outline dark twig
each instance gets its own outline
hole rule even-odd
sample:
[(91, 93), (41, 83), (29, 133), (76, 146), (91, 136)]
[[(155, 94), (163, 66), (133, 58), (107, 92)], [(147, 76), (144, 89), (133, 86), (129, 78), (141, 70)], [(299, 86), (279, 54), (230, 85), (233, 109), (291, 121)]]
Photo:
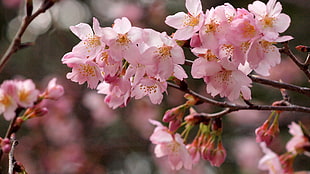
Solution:
[(294, 63), (298, 66), (300, 70), (304, 72), (308, 79), (310, 79), (310, 76), (309, 65), (304, 63), (300, 62), (296, 56), (294, 55), (289, 47), (288, 43), (287, 42), (283, 43), (284, 46), (282, 50), (281, 48), (281, 52), (289, 56)]
[(24, 17), (21, 25), (14, 37), (11, 43), (6, 51), (2, 57), (0, 61), (0, 72), (2, 71), (6, 64), (13, 54), (23, 47), (22, 42), (21, 44), (21, 39), (24, 33), (31, 22), (38, 16), (43, 13), (55, 3), (52, 1), (44, 1), (41, 6), (36, 12), (29, 16), (28, 16), (32, 10), (30, 10), (30, 3), (27, 3), (26, 11), (27, 13)]
[(282, 106), (262, 105), (258, 105), (254, 104), (250, 105), (239, 105), (231, 103), (217, 101), (201, 95), (192, 90), (188, 89), (186, 90), (182, 89), (178, 86), (172, 83), (168, 82), (168, 85), (171, 87), (178, 89), (182, 91), (190, 94), (198, 98), (199, 99), (203, 102), (218, 106), (221, 107), (228, 108), (230, 109), (229, 113), (230, 112), (241, 110), (267, 110), (272, 111), (270, 110), (285, 111), (292, 111), (301, 112), (310, 113), (310, 108), (302, 106), (290, 104), (287, 106)]
[(298, 85), (294, 85), (282, 82), (271, 80), (259, 77), (260, 76), (252, 75), (248, 75), (252, 80), (254, 82), (262, 84), (271, 86), (276, 88), (289, 90), (297, 92), (305, 95), (310, 96), (310, 88), (297, 86)]
[(200, 113), (201, 116), (204, 116), (210, 118), (219, 118), (231, 112), (232, 112), (234, 111), (229, 108), (225, 108), (225, 109), (219, 112), (210, 114), (206, 113)]

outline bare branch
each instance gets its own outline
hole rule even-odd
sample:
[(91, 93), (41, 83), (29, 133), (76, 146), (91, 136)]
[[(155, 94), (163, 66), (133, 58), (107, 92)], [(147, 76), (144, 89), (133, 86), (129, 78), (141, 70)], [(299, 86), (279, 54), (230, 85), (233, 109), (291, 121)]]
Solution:
[(55, 3), (53, 2), (47, 1), (43, 3), (42, 3), (41, 7), (34, 13), (30, 16), (28, 16), (29, 15), (30, 11), (29, 10), (31, 9), (27, 9), (31, 7), (26, 7), (27, 14), (24, 17), (21, 25), (14, 37), (11, 43), (6, 51), (2, 57), (0, 61), (0, 72), (2, 71), (5, 66), (7, 62), (15, 52), (16, 52), (20, 49), (23, 48), (23, 44), (21, 43), (21, 39), (24, 33), (31, 22), (38, 16), (43, 13)]
[(254, 104), (248, 105), (239, 105), (231, 103), (223, 102), (214, 100), (204, 96), (194, 91), (189, 89), (185, 90), (176, 85), (172, 83), (168, 82), (168, 85), (171, 87), (178, 89), (182, 91), (190, 94), (196, 97), (202, 101), (203, 102), (218, 106), (220, 107), (229, 108), (229, 112), (231, 112), (241, 110), (266, 110), (273, 111), (271, 110), (284, 111), (294, 111), (299, 112), (310, 113), (310, 108), (308, 107), (290, 104), (287, 106), (282, 106), (262, 105), (258, 105)]
[(271, 86), (277, 88), (281, 89), (285, 89), (297, 92), (305, 95), (310, 96), (310, 88), (297, 86), (298, 85), (294, 85), (282, 82), (271, 80), (259, 77), (260, 76), (253, 75), (249, 75), (247, 76), (253, 80), (251, 81), (255, 81), (254, 82), (262, 84)]
[(281, 52), (289, 56), (294, 63), (298, 66), (301, 71), (303, 71), (308, 78), (309, 79), (310, 79), (310, 75), (309, 66), (308, 64), (305, 64), (299, 61), (297, 57), (294, 55), (289, 47), (288, 42), (284, 42), (286, 43), (283, 43), (284, 47), (285, 48), (281, 49)]

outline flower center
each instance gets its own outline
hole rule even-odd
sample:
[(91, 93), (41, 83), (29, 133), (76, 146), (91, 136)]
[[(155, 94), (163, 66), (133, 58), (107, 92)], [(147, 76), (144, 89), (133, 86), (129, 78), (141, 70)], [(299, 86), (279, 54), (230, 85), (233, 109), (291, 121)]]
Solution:
[(216, 32), (219, 25), (220, 24), (215, 23), (217, 22), (211, 21), (211, 23), (205, 25), (205, 29), (206, 27), (205, 32), (207, 33), (212, 32)]
[(215, 81), (218, 83), (220, 83), (226, 86), (230, 83), (230, 80), (232, 75), (232, 71), (228, 70), (223, 70), (218, 73), (217, 74), (215, 77)]
[(251, 38), (255, 36), (256, 32), (255, 27), (248, 22), (245, 22), (244, 25), (243, 29), (242, 27), (243, 32), (243, 36), (246, 38), (252, 37)]
[[(94, 48), (98, 46), (100, 46), (100, 38), (96, 36), (94, 36), (87, 38), (87, 39), (84, 43), (86, 46), (86, 48)], [(90, 52), (89, 49), (88, 52)]]
[(131, 42), (127, 35), (129, 35), (127, 33), (125, 34), (118, 34), (118, 37), (116, 41), (117, 42), (121, 45), (124, 45), (122, 46), (129, 44)]
[(171, 57), (171, 52), (170, 52), (172, 48), (171, 46), (167, 46), (165, 45), (159, 48), (158, 49), (157, 53), (163, 58)]
[(199, 15), (195, 17), (190, 14), (188, 14), (188, 17), (187, 15), (184, 22), (184, 26), (193, 26), (191, 27), (198, 25), (199, 23), (199, 19), (200, 15)]
[(151, 93), (156, 93), (157, 91), (158, 86), (154, 84), (155, 85), (148, 86), (140, 84), (139, 89), (140, 87), (140, 91), (141, 89), (144, 93), (153, 94)]
[(275, 18), (267, 16), (265, 16), (264, 20), (263, 18), (263, 23), (264, 27), (272, 27), (274, 22)]
[(78, 70), (82, 76), (90, 76), (95, 77), (95, 67), (88, 64), (80, 64), (80, 68), (78, 68)]

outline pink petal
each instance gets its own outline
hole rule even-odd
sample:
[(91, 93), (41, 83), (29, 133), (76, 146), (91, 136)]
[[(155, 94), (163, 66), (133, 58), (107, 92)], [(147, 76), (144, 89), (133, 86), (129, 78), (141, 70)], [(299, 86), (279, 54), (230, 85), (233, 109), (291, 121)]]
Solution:
[(132, 25), (131, 27), (131, 22), (127, 19), (129, 18), (124, 17), (120, 19), (116, 19), (114, 22), (113, 28), (117, 33), (124, 34), (128, 32), (131, 29)]
[(81, 24), (78, 24), (74, 26), (70, 26), (70, 30), (77, 36), (82, 40), (86, 40), (88, 38), (93, 36), (93, 32), (91, 28), (88, 24), (83, 23), (79, 23)]
[(195, 17), (199, 15), (202, 11), (202, 7), (201, 2), (200, 0), (186, 0), (185, 6), (189, 13)]
[(187, 15), (188, 14), (186, 14), (183, 12), (179, 12), (173, 15), (170, 15), (166, 17), (165, 23), (170, 26), (176, 29), (180, 29), (184, 27), (184, 21)]

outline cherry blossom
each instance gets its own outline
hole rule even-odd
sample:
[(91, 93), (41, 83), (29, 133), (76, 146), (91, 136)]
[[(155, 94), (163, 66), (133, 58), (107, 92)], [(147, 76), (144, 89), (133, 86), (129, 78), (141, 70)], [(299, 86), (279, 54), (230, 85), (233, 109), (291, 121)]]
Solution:
[(99, 94), (104, 94), (108, 95), (106, 96), (104, 101), (108, 104), (108, 106), (114, 109), (120, 106), (126, 106), (130, 97), (131, 93), (131, 88), (130, 81), (125, 79), (122, 77), (118, 78), (116, 78), (112, 81), (109, 83), (108, 83), (104, 81), (99, 84), (97, 88)]
[(203, 23), (204, 17), (204, 13), (203, 15), (201, 1), (199, 0), (186, 0), (186, 4), (185, 4), (187, 11), (188, 9), (188, 14), (187, 14), (183, 12), (179, 12), (173, 15), (168, 16), (165, 21), (166, 24), (172, 27), (177, 29), (177, 30), (174, 34), (174, 39), (179, 40), (187, 40), (193, 36), (201, 27)]
[(166, 91), (167, 85), (167, 83), (165, 82), (161, 82), (157, 80), (152, 78), (145, 77), (143, 78), (142, 78), (139, 84), (138, 84), (133, 87), (131, 97), (134, 97), (135, 99), (139, 99), (145, 96), (146, 95), (148, 95), (150, 99), (153, 104), (160, 104), (163, 98), (163, 94), (162, 93)]
[(281, 13), (282, 9), (282, 6), (280, 2), (276, 2), (276, 0), (269, 0), (266, 5), (260, 1), (256, 1), (249, 5), (248, 8), (250, 12), (254, 14), (258, 24), (260, 27), (264, 35), (265, 39), (274, 39), (278, 37), (278, 33), (281, 33), (285, 31), (289, 26), (291, 21), (289, 16), (283, 13)]
[(88, 58), (94, 58), (103, 49), (105, 45), (104, 43), (100, 41), (100, 37), (102, 36), (101, 28), (100, 28), (98, 20), (95, 18), (93, 18), (93, 31), (92, 29), (88, 24), (82, 23), (78, 24), (75, 26), (71, 26), (70, 29), (73, 33), (81, 39), (81, 42), (78, 44), (73, 48), (73, 52), (81, 54)]
[(154, 150), (156, 157), (160, 158), (161, 157), (167, 156), (171, 169), (175, 170), (179, 170), (183, 167), (186, 169), (191, 169), (192, 167), (192, 160), (190, 155), (185, 146), (181, 137), (178, 133), (174, 134), (170, 133), (170, 132), (167, 127), (165, 127), (160, 123), (156, 121), (152, 120), (150, 120), (151, 123), (156, 126), (153, 133), (150, 138), (151, 142), (156, 145)]
[(98, 65), (93, 60), (85, 58), (83, 55), (79, 55), (72, 52), (70, 52), (65, 55), (62, 59), (63, 63), (72, 68), (72, 72), (71, 72), (67, 74), (67, 78), (73, 80), (71, 81), (77, 82), (80, 84), (82, 84), (86, 82), (88, 83), (88, 87), (92, 89), (96, 88), (99, 82), (99, 81), (103, 80), (102, 74), (100, 69)]
[(50, 80), (46, 89), (44, 93), (43, 94), (44, 98), (49, 99), (57, 100), (58, 99), (62, 96), (63, 96), (64, 92), (64, 90), (63, 86), (62, 86), (58, 84), (56, 84), (57, 78), (54, 78)]
[(268, 148), (264, 142), (263, 141), (260, 145), (262, 149), (265, 154), (260, 160), (258, 166), (258, 168), (262, 170), (266, 170), (269, 171), (269, 174), (284, 174), (284, 172), (282, 168), (280, 160), (278, 156), (278, 155)]
[(39, 92), (36, 88), (34, 83), (32, 80), (28, 79), (29, 80), (20, 81), (16, 81), (17, 95), (17, 104), (22, 107), (26, 108), (28, 107), (32, 107), (34, 103), (37, 99), (39, 94)]
[[(298, 123), (293, 122), (289, 125), (289, 133), (294, 136), (287, 142), (286, 147), (287, 151), (292, 153), (295, 154), (299, 153), (300, 148), (308, 142), (309, 144), (309, 140), (305, 137), (301, 127), (297, 124)], [(303, 151), (302, 149), (301, 153)]]
[(243, 72), (239, 70), (231, 63), (224, 61), (218, 61), (216, 57), (211, 53), (208, 50), (206, 54), (205, 53), (206, 58), (199, 57), (199, 58), (195, 60), (193, 64), (191, 73), (194, 78), (203, 78), (206, 84), (207, 84), (206, 91), (213, 96), (220, 94), (221, 97), (226, 97), (230, 100), (234, 100), (240, 97), (240, 91), (245, 99), (251, 99), (251, 93), (249, 88), (252, 80), (248, 78)]
[(109, 46), (111, 56), (114, 60), (119, 61), (123, 59), (127, 53), (138, 51), (137, 50), (136, 44), (141, 40), (141, 28), (133, 27), (132, 26), (130, 21), (125, 17), (124, 17), (120, 19), (116, 19), (112, 28), (108, 27), (102, 29), (103, 35), (104, 36), (100, 39)]

